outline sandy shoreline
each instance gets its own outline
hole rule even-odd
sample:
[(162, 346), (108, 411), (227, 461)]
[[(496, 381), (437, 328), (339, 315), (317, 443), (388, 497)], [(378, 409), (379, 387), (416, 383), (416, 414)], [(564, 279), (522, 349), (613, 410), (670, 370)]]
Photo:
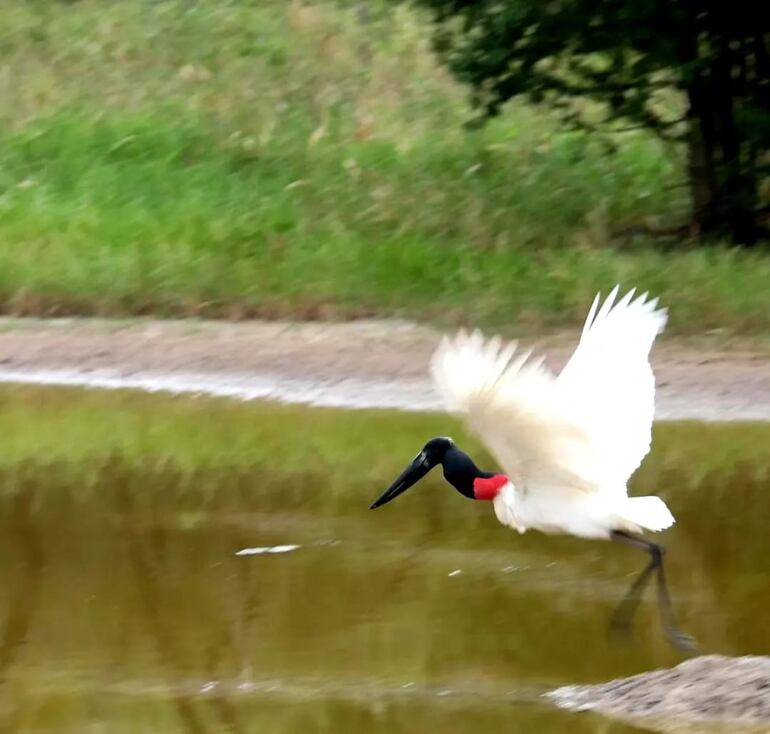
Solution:
[[(0, 319), (0, 381), (152, 390), (232, 396), (243, 399), (264, 398), (338, 407), (383, 407), (422, 410), (441, 408), (427, 378), (427, 362), (441, 335), (429, 327), (401, 321), (362, 321), (346, 323), (228, 322), (139, 320), (125, 322), (93, 319)], [(669, 339), (654, 348), (653, 360), (658, 386), (657, 419), (770, 420), (770, 356), (747, 349), (722, 349), (689, 345)], [(573, 350), (577, 334), (559, 334), (533, 342), (551, 367), (558, 370)]]

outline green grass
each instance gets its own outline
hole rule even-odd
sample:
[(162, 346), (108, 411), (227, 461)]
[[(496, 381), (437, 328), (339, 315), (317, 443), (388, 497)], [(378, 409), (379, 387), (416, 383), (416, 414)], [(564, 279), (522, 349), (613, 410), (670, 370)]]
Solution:
[(8, 0), (0, 8), (0, 311), (18, 314), (66, 314), (334, 318), (378, 314), (491, 325), (512, 323), (540, 328), (579, 322), (594, 292), (620, 282), (655, 291), (671, 309), (671, 329), (685, 334), (717, 329), (758, 335), (770, 327), (770, 258), (719, 246), (666, 254), (643, 241), (617, 243), (610, 234), (650, 221), (679, 222), (688, 206), (677, 155), (644, 134), (626, 134), (614, 156), (588, 136), (563, 131), (546, 111), (516, 104), (484, 130), (467, 133), (461, 125), (471, 116), (465, 95), (428, 53), (424, 22), (410, 10), (376, 3), (370, 23), (362, 24), (354, 3), (220, 0), (115, 3)]

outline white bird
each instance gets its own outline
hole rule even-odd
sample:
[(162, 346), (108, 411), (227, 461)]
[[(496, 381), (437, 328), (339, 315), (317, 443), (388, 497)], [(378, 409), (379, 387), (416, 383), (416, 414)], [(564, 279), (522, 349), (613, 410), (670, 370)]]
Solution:
[(477, 331), (444, 339), (431, 359), (431, 374), (449, 412), (462, 414), (471, 430), (482, 439), (505, 473), (482, 472), (448, 437), (432, 438), (390, 487), (371, 506), (372, 510), (394, 499), (440, 463), (447, 481), (467, 498), (492, 501), (498, 521), (523, 533), (531, 528), (549, 534), (567, 534), (590, 539), (616, 540), (648, 551), (652, 559), (618, 609), (614, 622), (621, 623), (634, 612), (646, 581), (653, 571), (658, 573), (661, 619), (671, 641), (679, 647), (692, 649), (692, 639), (676, 629), (664, 576), (662, 547), (639, 536), (644, 530), (660, 531), (674, 524), (674, 518), (664, 502), (656, 496), (628, 497), (627, 482), (650, 449), (655, 387), (649, 356), (654, 339), (664, 328), (668, 314), (644, 294), (634, 299), (634, 289), (616, 303), (617, 285), (602, 304), (597, 294), (589, 312), (577, 348), (557, 377), (529, 352), (520, 353), (515, 342), (506, 345), (497, 337), (487, 340)]

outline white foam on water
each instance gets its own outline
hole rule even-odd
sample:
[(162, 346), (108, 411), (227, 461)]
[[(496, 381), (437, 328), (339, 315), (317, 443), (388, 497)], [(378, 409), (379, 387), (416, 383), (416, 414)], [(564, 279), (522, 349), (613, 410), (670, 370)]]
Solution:
[(250, 547), (241, 549), (234, 554), (237, 556), (247, 556), (263, 554), (274, 554), (287, 553), (298, 549), (302, 546), (291, 544), (284, 545), (257, 547)]

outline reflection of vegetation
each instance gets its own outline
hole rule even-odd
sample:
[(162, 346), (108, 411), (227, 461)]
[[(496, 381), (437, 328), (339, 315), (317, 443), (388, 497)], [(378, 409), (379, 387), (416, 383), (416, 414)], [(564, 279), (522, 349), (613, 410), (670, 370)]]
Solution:
[[(133, 572), (133, 580), (129, 582), (136, 591), (138, 616), (144, 620), (160, 663), (159, 672), (167, 676), (169, 691), (168, 699), (174, 708), (184, 731), (188, 734), (206, 734), (208, 730), (196, 705), (195, 696), (192, 692), (176, 686), (177, 679), (186, 662), (180, 655), (177, 646), (177, 637), (172, 632), (173, 617), (163, 613), (163, 600), (159, 584), (164, 575), (163, 568), (169, 561), (162, 556), (169, 546), (165, 541), (165, 528), (151, 529), (147, 533), (133, 516), (133, 492), (128, 491), (125, 472), (119, 464), (112, 463), (108, 475), (114, 492), (115, 502), (124, 518), (124, 536), (127, 549), (128, 564)], [(226, 709), (226, 699), (222, 699)]]
[[(25, 490), (30, 487), (22, 485), (21, 490), (9, 503), (8, 513), (9, 527), (0, 527), (0, 532), (8, 534), (19, 559), (14, 558), (12, 577), (3, 579), (4, 612), (2, 628), (0, 632), (0, 699), (10, 703), (14, 698), (9, 685), (10, 671), (28, 641), (30, 630), (37, 621), (36, 617), (44, 558), (39, 529), (31, 518), (32, 494)], [(0, 731), (14, 731), (18, 729), (19, 707), (11, 703), (8, 713), (0, 706)]]
[[(245, 473), (240, 481), (240, 492), (264, 492), (279, 483), (286, 505), (307, 499), (302, 482), (330, 483), (329, 491), (372, 493), (431, 436), (452, 434), (486, 465), (492, 463), (483, 450), (450, 416), (379, 410), (343, 411), (259, 402), (244, 403), (225, 399), (187, 398), (131, 392), (105, 392), (19, 386), (0, 390), (0, 432), (4, 437), (0, 464), (8, 465), (26, 461), (75, 463), (118, 455), (127, 462), (153, 460), (157, 472), (173, 466), (203, 471), (206, 467), (265, 467), (270, 469), (255, 482), (252, 474)], [(770, 463), (770, 447), (767, 424), (707, 424), (681, 422), (656, 425), (652, 454), (632, 481), (635, 487), (667, 485), (665, 491), (678, 492), (695, 488), (706, 475), (731, 471), (745, 462), (761, 474)], [(672, 486), (659, 479), (670, 471), (684, 472)], [(199, 480), (193, 475), (189, 483), (192, 490)]]
[[(637, 554), (571, 539), (515, 534), (497, 524), (485, 503), (468, 503), (434, 482), (407, 496), (393, 512), (369, 513), (367, 503), (428, 434), (448, 432), (445, 416), (322, 410), (264, 404), (117, 393), (21, 388), (0, 391), (0, 427), (7, 438), (0, 468), (0, 585), (7, 589), (23, 537), (35, 538), (40, 555), (26, 575), (38, 574), (32, 614), (25, 613), (24, 654), (14, 653), (4, 672), (5, 684), (27, 690), (24, 710), (46, 710), (51, 722), (76, 721), (96, 694), (100, 714), (138, 722), (155, 731), (252, 730), (259, 722), (273, 731), (423, 731), (441, 720), (443, 732), (463, 734), (484, 723), (500, 728), (508, 691), (525, 686), (600, 680), (675, 661), (647, 606), (637, 624), (638, 645), (615, 648), (605, 635), (608, 615), (641, 562)], [(755, 624), (770, 601), (762, 563), (770, 549), (764, 521), (770, 511), (767, 427), (678, 424), (658, 427), (655, 452), (638, 477), (639, 490), (665, 493), (681, 523), (667, 536), (673, 594), (683, 621), (703, 644), (733, 653), (770, 645), (769, 630)], [(593, 732), (591, 721), (533, 709), (514, 713), (523, 730)], [(239, 547), (296, 542), (301, 549), (282, 556), (234, 557)], [(468, 693), (465, 704), (432, 695), (444, 687)], [(67, 712), (47, 705), (56, 696), (72, 699)]]

